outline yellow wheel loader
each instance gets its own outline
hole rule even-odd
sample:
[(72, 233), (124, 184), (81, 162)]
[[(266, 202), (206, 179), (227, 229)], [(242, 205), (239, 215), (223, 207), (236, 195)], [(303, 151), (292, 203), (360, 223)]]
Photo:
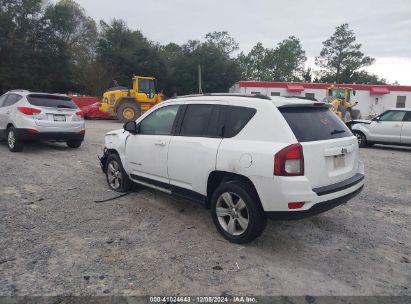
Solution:
[(158, 103), (164, 100), (164, 95), (161, 93), (157, 93), (155, 89), (155, 80), (153, 77), (133, 76), (133, 87), (130, 91), (128, 88), (118, 86), (110, 89), (104, 93), (100, 107), (100, 111), (117, 116), (118, 119), (123, 122), (131, 121), (135, 120), (142, 114)]
[(344, 122), (348, 122), (352, 120), (352, 108), (356, 106), (358, 102), (351, 103), (351, 96), (356, 94), (351, 88), (345, 87), (337, 87), (331, 86), (326, 89), (326, 97), (324, 101), (329, 103), (332, 105), (331, 110), (339, 116)]

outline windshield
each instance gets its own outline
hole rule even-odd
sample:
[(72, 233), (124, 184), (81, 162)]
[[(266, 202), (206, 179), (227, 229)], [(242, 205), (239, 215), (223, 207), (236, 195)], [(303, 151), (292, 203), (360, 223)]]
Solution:
[(155, 87), (154, 80), (148, 79), (138, 79), (138, 92), (140, 93), (144, 93), (149, 95), (152, 96), (155, 94)]
[[(338, 88), (332, 88), (334, 89), (329, 89), (329, 96), (333, 97), (334, 98), (345, 99), (345, 95), (346, 89)], [(347, 101), (350, 101), (351, 90), (347, 90)]]

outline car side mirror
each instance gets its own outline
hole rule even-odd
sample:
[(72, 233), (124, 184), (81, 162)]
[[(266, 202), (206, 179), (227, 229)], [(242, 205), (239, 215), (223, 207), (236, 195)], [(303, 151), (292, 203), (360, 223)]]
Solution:
[(127, 131), (132, 134), (136, 134), (138, 133), (138, 129), (137, 125), (135, 121), (128, 121), (130, 122), (126, 122), (123, 127), (125, 131)]
[(374, 118), (371, 120), (378, 122), (380, 122), (380, 117), (378, 116)]

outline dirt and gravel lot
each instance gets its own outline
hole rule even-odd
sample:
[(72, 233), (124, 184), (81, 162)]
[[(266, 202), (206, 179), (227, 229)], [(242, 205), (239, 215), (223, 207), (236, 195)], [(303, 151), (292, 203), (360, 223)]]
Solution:
[(169, 197), (154, 191), (142, 189), (115, 200), (100, 203), (94, 202), (118, 195), (108, 190), (104, 174), (100, 169), (97, 157), (102, 151), (105, 132), (122, 126), (113, 121), (88, 121), (86, 139), (80, 149), (74, 151), (59, 143), (30, 144), (22, 153), (9, 153), (5, 143), (0, 144), (0, 296), (23, 295), (227, 295), (411, 295), (411, 149), (382, 147), (362, 149), (361, 154), (366, 166), (366, 185), (363, 192), (347, 204), (315, 217), (292, 222), (269, 222), (266, 231), (258, 240), (245, 246), (228, 243), (216, 231), (208, 210), (192, 203)]

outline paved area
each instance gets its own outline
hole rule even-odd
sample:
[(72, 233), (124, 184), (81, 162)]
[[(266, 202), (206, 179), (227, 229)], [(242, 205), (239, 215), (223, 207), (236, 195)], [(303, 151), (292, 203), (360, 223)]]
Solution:
[(102, 153), (104, 132), (122, 127), (119, 123), (112, 121), (88, 121), (86, 139), (80, 149), (73, 150), (60, 143), (31, 144), (26, 147), (23, 153), (9, 153), (5, 143), (0, 143), (0, 295), (219, 295), (223, 294), (274, 295), (411, 295), (411, 231), (411, 149), (396, 147), (375, 147), (360, 150), (366, 166), (366, 185), (363, 192), (347, 204), (315, 217), (292, 222), (269, 222), (265, 233), (256, 241), (244, 246), (230, 244), (216, 233), (209, 211), (195, 204), (169, 197), (151, 190), (141, 189), (123, 197), (101, 203), (95, 202), (118, 196), (109, 190), (96, 157)]

